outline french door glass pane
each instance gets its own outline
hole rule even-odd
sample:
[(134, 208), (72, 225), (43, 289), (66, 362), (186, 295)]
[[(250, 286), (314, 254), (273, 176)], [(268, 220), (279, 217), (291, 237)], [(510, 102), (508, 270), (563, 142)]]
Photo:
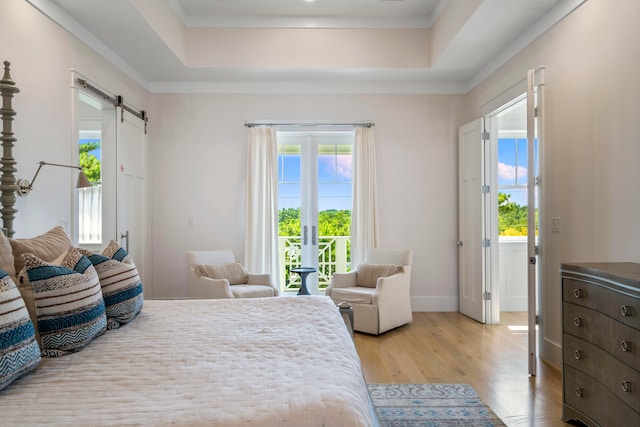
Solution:
[(323, 144), (318, 146), (318, 261), (319, 269), (318, 273), (319, 289), (325, 289), (328, 285), (334, 272), (343, 272), (348, 271), (350, 260), (350, 236), (352, 197), (352, 153), (353, 145)]
[(301, 241), (301, 201), (302, 195), (301, 190), (302, 186), (301, 177), (301, 146), (296, 144), (278, 145), (278, 181), (279, 243), (281, 280), (284, 282), (280, 284), (282, 291), (292, 291), (300, 288), (299, 275), (289, 273), (291, 268), (301, 266), (302, 261)]

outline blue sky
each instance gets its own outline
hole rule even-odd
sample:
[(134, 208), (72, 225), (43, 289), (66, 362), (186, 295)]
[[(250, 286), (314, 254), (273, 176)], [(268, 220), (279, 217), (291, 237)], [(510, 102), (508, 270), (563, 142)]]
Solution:
[[(319, 210), (336, 209), (351, 209), (351, 155), (318, 155), (319, 198)], [(500, 138), (498, 142), (498, 186), (507, 185), (527, 185), (527, 143), (525, 138)], [(286, 155), (280, 154), (278, 158), (279, 179), (284, 182), (279, 184), (279, 208), (296, 208), (300, 206), (300, 178), (300, 156), (294, 154)], [(499, 191), (511, 194), (510, 200), (524, 206), (527, 205), (527, 194), (526, 189), (502, 189)]]
[[(89, 138), (85, 139), (79, 139), (79, 145), (80, 145), (91, 142), (100, 142), (100, 140), (95, 138)], [(89, 153), (92, 154), (99, 160), (101, 159), (101, 149), (97, 149), (92, 151)]]
[[(351, 181), (352, 177), (351, 170), (351, 155), (318, 155), (318, 161), (319, 211), (334, 209), (342, 210), (346, 209), (351, 210)], [(301, 177), (300, 170), (300, 155), (279, 155), (278, 160), (279, 177), (283, 183), (279, 184), (278, 190), (279, 194), (279, 209), (300, 207), (300, 193), (301, 189), (300, 182)]]
[[(524, 138), (500, 138), (498, 141), (498, 186), (507, 185), (526, 185), (528, 177), (527, 162), (527, 140)], [(518, 189), (501, 189), (500, 191), (511, 195), (510, 200), (524, 206), (527, 205), (527, 191)], [(537, 159), (535, 159), (535, 166), (537, 169)]]

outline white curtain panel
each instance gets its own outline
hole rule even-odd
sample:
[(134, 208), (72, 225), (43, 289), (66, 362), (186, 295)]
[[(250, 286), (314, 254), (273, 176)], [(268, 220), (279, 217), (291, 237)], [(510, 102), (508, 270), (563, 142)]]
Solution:
[(277, 174), (278, 170), (276, 129), (272, 127), (252, 127), (249, 131), (246, 178), (245, 251), (244, 259), (247, 270), (256, 273), (270, 273), (275, 284), (279, 285), (278, 251)]
[(377, 185), (375, 139), (372, 127), (357, 127), (355, 131), (355, 141), (353, 159), (353, 198), (351, 240), (351, 266), (353, 271), (363, 260), (366, 248), (377, 248), (379, 243), (377, 199)]

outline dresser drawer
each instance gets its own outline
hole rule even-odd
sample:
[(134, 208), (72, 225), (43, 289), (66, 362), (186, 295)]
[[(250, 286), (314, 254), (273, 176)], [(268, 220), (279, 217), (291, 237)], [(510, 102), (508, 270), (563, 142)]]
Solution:
[(640, 412), (640, 373), (621, 362), (600, 348), (588, 342), (564, 333), (563, 340), (564, 365), (568, 365), (597, 380), (606, 388), (633, 409)]
[(590, 342), (604, 350), (633, 369), (640, 371), (640, 331), (620, 323), (603, 314), (585, 307), (565, 302), (563, 306), (563, 332)]
[(592, 282), (569, 278), (563, 278), (563, 301), (591, 308), (619, 321), (640, 330), (640, 299), (630, 296), (617, 290), (613, 290), (604, 284), (597, 284)]
[(610, 427), (640, 425), (640, 413), (634, 410), (612, 393), (603, 385), (591, 377), (567, 365), (563, 365), (563, 420), (579, 420), (588, 425), (598, 425)]

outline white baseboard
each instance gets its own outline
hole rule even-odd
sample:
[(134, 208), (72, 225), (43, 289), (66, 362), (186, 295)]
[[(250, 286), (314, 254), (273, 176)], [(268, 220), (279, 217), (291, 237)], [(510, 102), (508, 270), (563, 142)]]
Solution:
[(411, 301), (412, 311), (417, 312), (457, 312), (459, 309), (459, 301), (457, 296), (441, 297), (428, 297), (412, 296)]
[(544, 338), (541, 343), (541, 348), (539, 348), (539, 356), (543, 359), (548, 363), (560, 369), (562, 368), (562, 349), (561, 345), (546, 338)]

